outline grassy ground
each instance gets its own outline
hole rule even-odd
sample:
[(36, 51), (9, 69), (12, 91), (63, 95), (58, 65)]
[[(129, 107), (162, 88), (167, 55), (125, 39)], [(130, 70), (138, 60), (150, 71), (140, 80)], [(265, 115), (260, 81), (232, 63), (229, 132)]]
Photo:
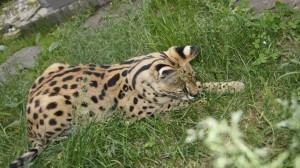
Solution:
[[(234, 8), (228, 1), (167, 0), (163, 1), (155, 0), (146, 2), (139, 7), (127, 2), (116, 2), (115, 9), (121, 4), (129, 5), (129, 10), (116, 22), (112, 15), (105, 17), (108, 24), (104, 27), (99, 28), (87, 29), (80, 27), (87, 15), (79, 14), (69, 21), (53, 29), (52, 33), (42, 34), (42, 40), (35, 43), (42, 45), (44, 49), (36, 67), (25, 71), (18, 75), (12, 77), (10, 82), (0, 87), (1, 98), (0, 103), (0, 167), (7, 167), (10, 161), (16, 158), (28, 149), (25, 126), (23, 117), (27, 92), (34, 79), (48, 66), (55, 62), (66, 62), (71, 64), (88, 63), (116, 63), (133, 56), (166, 49), (173, 45), (183, 45), (187, 44), (200, 45), (203, 50), (197, 59), (192, 63), (200, 81), (221, 81), (240, 80), (246, 83), (246, 89), (244, 93), (228, 95), (207, 94), (208, 103), (204, 105), (196, 100), (187, 108), (176, 111), (144, 121), (128, 123), (120, 114), (100, 123), (93, 123), (85, 128), (80, 128), (77, 133), (59, 142), (50, 143), (41, 155), (31, 163), (29, 167), (180, 167), (207, 167), (211, 166), (213, 158), (201, 141), (190, 144), (184, 143), (187, 129), (195, 126), (202, 119), (210, 116), (220, 119), (228, 119), (231, 111), (243, 110), (244, 114), (241, 127), (245, 141), (255, 147), (268, 147), (273, 150), (265, 160), (271, 159), (286, 148), (291, 142), (293, 131), (278, 129), (274, 126), (279, 122), (285, 119), (287, 115), (276, 112), (277, 106), (274, 98), (287, 98), (300, 90), (299, 60), (300, 46), (300, 14), (278, 3), (274, 12), (268, 11), (262, 14), (255, 14), (242, 7)], [(57, 41), (58, 46), (49, 52), (49, 45)], [(291, 167), (293, 163), (286, 161), (283, 166)]]

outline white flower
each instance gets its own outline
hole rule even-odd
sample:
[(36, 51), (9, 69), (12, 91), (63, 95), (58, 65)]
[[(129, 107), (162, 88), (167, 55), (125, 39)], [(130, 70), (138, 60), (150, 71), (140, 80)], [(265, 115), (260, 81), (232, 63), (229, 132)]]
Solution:
[(264, 40), (263, 43), (265, 45), (268, 43)]

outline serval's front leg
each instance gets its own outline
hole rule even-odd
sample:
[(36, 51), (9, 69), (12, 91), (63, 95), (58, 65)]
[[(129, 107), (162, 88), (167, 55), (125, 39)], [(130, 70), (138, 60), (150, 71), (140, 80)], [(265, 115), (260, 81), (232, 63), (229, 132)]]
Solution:
[(243, 82), (237, 81), (233, 81), (229, 82), (209, 82), (205, 83), (197, 82), (197, 86), (199, 90), (199, 92), (208, 91), (208, 92), (225, 93), (229, 93), (242, 92), (245, 88), (245, 84)]

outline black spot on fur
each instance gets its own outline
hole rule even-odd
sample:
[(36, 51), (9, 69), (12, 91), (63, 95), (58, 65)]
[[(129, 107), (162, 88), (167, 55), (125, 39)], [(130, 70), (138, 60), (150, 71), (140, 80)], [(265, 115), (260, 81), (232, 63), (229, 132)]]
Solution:
[(38, 118), (38, 114), (36, 113), (33, 114), (33, 119), (37, 120), (36, 119)]
[(105, 73), (103, 73), (100, 75), (100, 76), (102, 80), (105, 76)]
[(125, 70), (120, 74), (124, 77), (127, 76), (127, 70)]
[(133, 103), (136, 104), (138, 103), (138, 99), (135, 97), (134, 96)]
[(68, 105), (72, 104), (68, 99), (67, 101), (66, 99), (65, 104)]
[(75, 91), (73, 94), (74, 97), (78, 97), (79, 95), (78, 91)]
[(65, 72), (68, 72), (66, 73), (73, 72), (77, 72), (81, 70), (81, 68), (74, 68)]
[(56, 102), (52, 102), (50, 103), (46, 106), (47, 110), (49, 110), (53, 109), (57, 107), (57, 103)]
[(109, 88), (110, 87), (111, 87), (115, 85), (116, 83), (120, 78), (120, 74), (118, 73), (116, 74), (111, 78), (109, 79), (107, 84)]
[(57, 131), (61, 131), (63, 129), (61, 128), (56, 128), (53, 130)]
[(92, 75), (94, 73), (90, 71), (83, 71), (83, 74), (90, 75)]
[(69, 87), (72, 89), (75, 89), (79, 86), (77, 84), (73, 84)]
[(114, 103), (117, 104), (118, 104), (118, 99), (116, 98), (114, 98)]
[(66, 84), (64, 84), (63, 86), (62, 84), (62, 88), (67, 89), (68, 89), (68, 85)]
[(145, 110), (146, 108), (147, 110), (147, 106), (146, 106), (141, 107)]
[(46, 118), (49, 116), (47, 114), (43, 114), (43, 117)]
[(61, 90), (60, 89), (59, 87), (55, 87), (53, 90), (57, 93)]
[(31, 125), (33, 125), (33, 123), (29, 120), (26, 121)]
[(62, 66), (57, 67), (60, 69), (58, 70), (61, 70), (65, 68)]
[(88, 107), (88, 103), (87, 102), (83, 102), (82, 101), (81, 106), (86, 107)]
[(102, 100), (103, 100), (106, 95), (105, 90), (103, 88), (100, 95), (99, 94), (99, 99)]
[(69, 80), (72, 80), (73, 79), (73, 75), (70, 75), (62, 79), (63, 82), (65, 82)]
[(71, 97), (68, 95), (64, 95), (64, 99), (65, 97), (68, 101)]
[(121, 90), (118, 95), (119, 100), (120, 99), (123, 99), (125, 95), (123, 91)]
[(31, 108), (29, 106), (27, 109), (27, 114), (30, 114), (31, 112)]
[(35, 108), (39, 107), (40, 103), (40, 101), (39, 100), (35, 100)]
[(33, 98), (30, 98), (29, 101), (30, 105), (33, 101)]
[(101, 68), (106, 69), (110, 68), (112, 66), (108, 65), (102, 64), (104, 65), (100, 65)]
[(133, 105), (132, 107), (131, 105), (129, 109), (130, 111), (131, 113), (134, 109)]
[(57, 121), (54, 119), (50, 119), (49, 121), (49, 125), (53, 125), (52, 126), (57, 124)]
[(93, 72), (93, 75), (97, 76), (95, 77), (100, 77), (101, 75), (101, 73), (95, 72)]
[(102, 106), (101, 107), (100, 105), (99, 110), (103, 111), (107, 110)]
[(123, 91), (126, 92), (128, 91), (128, 86), (127, 85), (123, 85)]
[(98, 86), (98, 85), (97, 81), (94, 81), (94, 80), (90, 82), (90, 86), (93, 87), (97, 88)]
[(33, 89), (36, 88), (37, 84), (36, 86), (36, 83), (34, 83), (31, 88)]
[(138, 115), (140, 115), (144, 112), (142, 111), (140, 111), (139, 110)]
[(91, 99), (94, 103), (98, 103), (98, 100), (96, 96), (92, 96)]
[(170, 109), (171, 105), (172, 104), (168, 104), (168, 107), (166, 108)]
[(46, 134), (50, 135), (54, 135), (55, 133), (51, 131), (47, 131)]
[(39, 121), (40, 125), (44, 125), (44, 120), (40, 119), (42, 120)]
[(107, 84), (104, 84), (103, 90), (104, 89), (106, 91), (108, 89)]
[(39, 84), (43, 82), (44, 78), (45, 77), (40, 77), (38, 81)]
[(59, 110), (60, 111), (57, 111), (53, 114), (56, 116), (62, 116), (63, 115), (63, 111)]
[(54, 81), (50, 82), (49, 86), (53, 86), (56, 85), (57, 81)]
[(142, 97), (139, 93), (138, 96), (139, 99), (143, 99), (143, 95)]
[(50, 93), (49, 95), (50, 97), (58, 95), (57, 93)]

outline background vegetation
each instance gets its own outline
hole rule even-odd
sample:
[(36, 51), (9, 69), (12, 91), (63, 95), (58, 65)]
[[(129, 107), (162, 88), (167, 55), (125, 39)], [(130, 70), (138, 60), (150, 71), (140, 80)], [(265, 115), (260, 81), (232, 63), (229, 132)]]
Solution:
[[(100, 123), (93, 123), (85, 128), (80, 128), (77, 133), (65, 139), (49, 144), (41, 155), (27, 167), (182, 167), (208, 167), (213, 166), (214, 155), (211, 148), (204, 141), (196, 141), (192, 143), (186, 143), (187, 129), (196, 127), (197, 123), (208, 116), (221, 120), (229, 119), (232, 111), (243, 110), (243, 116), (239, 124), (243, 142), (255, 148), (269, 148), (270, 152), (261, 160), (268, 162), (287, 149), (294, 139), (297, 131), (290, 129), (280, 129), (275, 125), (293, 115), (287, 110), (283, 110), (275, 98), (290, 99), (292, 94), (299, 102), (300, 80), (299, 70), (300, 62), (300, 13), (277, 2), (275, 9), (266, 11), (261, 14), (254, 13), (243, 3), (236, 7), (234, 1), (194, 0), (155, 0), (142, 2), (137, 5), (127, 1), (115, 1), (112, 13), (101, 19), (107, 23), (97, 28), (85, 28), (81, 26), (90, 15), (92, 10), (82, 11), (63, 24), (50, 26), (43, 26), (35, 31), (13, 39), (0, 41), (9, 48), (2, 53), (9, 55), (9, 52), (27, 45), (37, 44), (43, 47), (42, 53), (34, 68), (22, 72), (18, 75), (10, 77), (10, 81), (0, 87), (0, 167), (7, 167), (10, 162), (18, 157), (28, 149), (27, 135), (24, 123), (24, 111), (26, 103), (26, 95), (35, 78), (41, 74), (46, 67), (55, 62), (65, 62), (70, 64), (89, 63), (105, 64), (110, 63), (116, 63), (131, 57), (159, 50), (165, 50), (173, 45), (200, 45), (202, 49), (201, 53), (192, 63), (200, 81), (223, 81), (240, 80), (246, 84), (245, 92), (238, 94), (219, 95), (211, 93), (206, 94), (208, 104), (202, 104), (197, 98), (189, 107), (147, 120), (133, 123), (127, 122), (120, 114)], [(294, 165), (293, 158), (299, 153), (299, 149), (294, 149), (283, 163), (282, 167), (290, 167)], [(128, 9), (125, 14), (117, 19), (113, 16), (113, 11), (125, 5)]]

